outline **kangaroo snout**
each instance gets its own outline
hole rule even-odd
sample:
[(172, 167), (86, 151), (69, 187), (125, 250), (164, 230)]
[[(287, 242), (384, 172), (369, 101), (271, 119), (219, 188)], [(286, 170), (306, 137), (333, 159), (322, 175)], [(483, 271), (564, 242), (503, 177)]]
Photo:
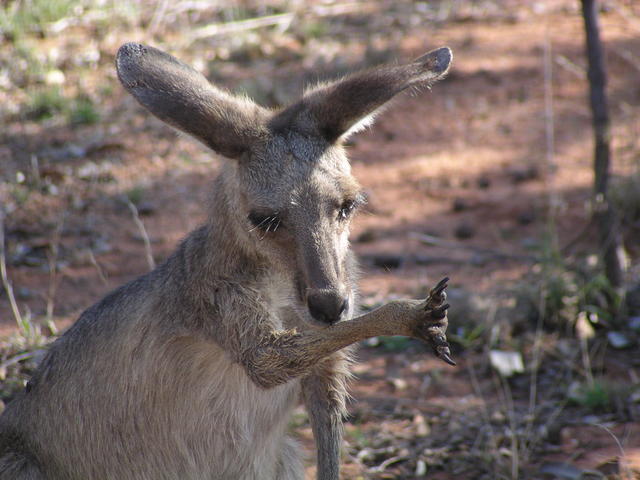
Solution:
[(315, 289), (309, 291), (307, 297), (307, 302), (309, 310), (313, 318), (320, 322), (328, 324), (333, 324), (339, 321), (343, 313), (349, 309), (349, 301), (348, 297), (344, 296), (333, 290), (325, 289)]

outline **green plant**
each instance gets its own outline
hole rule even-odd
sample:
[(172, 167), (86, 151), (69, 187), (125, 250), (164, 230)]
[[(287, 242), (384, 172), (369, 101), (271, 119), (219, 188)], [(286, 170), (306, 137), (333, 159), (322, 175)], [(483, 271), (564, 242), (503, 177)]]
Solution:
[(380, 345), (383, 349), (389, 352), (398, 352), (405, 351), (408, 347), (412, 340), (408, 337), (400, 336), (383, 336), (379, 337)]
[(448, 334), (448, 339), (453, 342), (457, 343), (465, 349), (469, 349), (484, 344), (487, 338), (486, 331), (487, 329), (485, 325), (480, 324), (473, 326), (462, 326), (454, 332)]
[(65, 111), (68, 107), (68, 100), (62, 95), (61, 90), (57, 87), (49, 87), (51, 88), (39, 89), (32, 92), (29, 99), (27, 107), (27, 113), (28, 117), (39, 121), (48, 119)]
[(623, 406), (626, 402), (631, 392), (631, 386), (626, 383), (618, 382), (600, 378), (580, 384), (575, 384), (570, 387), (568, 396), (570, 401), (574, 404), (588, 409), (594, 412), (614, 412), (619, 406)]
[(528, 318), (534, 323), (541, 321), (544, 326), (550, 329), (564, 331), (568, 334), (572, 333), (576, 321), (581, 313), (586, 313), (588, 318), (594, 323), (600, 322), (609, 326), (619, 318), (622, 301), (621, 295), (610, 283), (593, 255), (582, 259), (570, 260), (564, 257), (559, 247), (554, 229), (552, 225), (540, 245), (540, 261), (534, 266), (526, 284), (521, 284), (516, 295), (521, 311), (525, 311)]
[(75, 103), (68, 114), (69, 123), (77, 125), (83, 124), (86, 125), (91, 125), (97, 123), (101, 116), (89, 98), (80, 98)]
[(345, 435), (348, 442), (354, 445), (359, 449), (362, 449), (370, 446), (371, 444), (370, 438), (365, 431), (362, 426), (358, 425), (353, 425), (349, 424), (345, 426)]
[(142, 201), (144, 194), (144, 189), (140, 186), (135, 186), (126, 192), (127, 197), (132, 204), (137, 205)]
[(302, 30), (305, 38), (318, 38), (327, 35), (329, 29), (327, 23), (321, 20), (314, 20), (307, 22), (303, 25)]
[(14, 41), (18, 39), (23, 35), (35, 32), (43, 32), (47, 24), (54, 22), (69, 15), (77, 2), (73, 0), (15, 0), (4, 3), (0, 8), (0, 31), (5, 38)]

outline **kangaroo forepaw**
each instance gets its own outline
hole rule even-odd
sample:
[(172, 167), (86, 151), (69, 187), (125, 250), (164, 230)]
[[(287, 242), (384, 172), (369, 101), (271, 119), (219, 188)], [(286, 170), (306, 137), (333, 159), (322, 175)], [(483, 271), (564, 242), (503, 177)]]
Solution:
[(426, 314), (423, 323), (419, 328), (416, 336), (431, 346), (437, 356), (449, 365), (455, 366), (456, 362), (452, 359), (451, 354), (450, 347), (447, 341), (445, 333), (448, 325), (447, 315), (447, 311), (450, 305), (445, 303), (447, 283), (449, 278), (445, 277), (436, 286), (432, 288), (425, 302), (424, 309)]

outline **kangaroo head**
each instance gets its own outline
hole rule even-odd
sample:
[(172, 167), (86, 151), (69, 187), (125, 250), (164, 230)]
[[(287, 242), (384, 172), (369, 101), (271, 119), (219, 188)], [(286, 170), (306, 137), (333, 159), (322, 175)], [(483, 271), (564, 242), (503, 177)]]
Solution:
[(297, 102), (283, 109), (272, 111), (259, 106), (248, 99), (234, 96), (210, 84), (201, 74), (169, 55), (154, 48), (138, 44), (125, 44), (119, 50), (116, 61), (119, 79), (127, 90), (146, 108), (163, 121), (189, 134), (216, 152), (234, 161), (226, 168), (224, 185), (229, 191), (226, 199), (233, 212), (234, 235), (242, 236), (272, 267), (293, 274), (300, 305), (306, 306), (308, 321), (329, 325), (343, 318), (353, 303), (353, 294), (350, 290), (348, 242), (349, 226), (353, 213), (363, 201), (361, 189), (352, 175), (342, 142), (347, 136), (371, 123), (376, 112), (397, 94), (411, 87), (427, 87), (447, 73), (453, 54), (447, 47), (435, 50), (406, 65), (383, 67), (356, 73), (343, 79), (311, 89)]

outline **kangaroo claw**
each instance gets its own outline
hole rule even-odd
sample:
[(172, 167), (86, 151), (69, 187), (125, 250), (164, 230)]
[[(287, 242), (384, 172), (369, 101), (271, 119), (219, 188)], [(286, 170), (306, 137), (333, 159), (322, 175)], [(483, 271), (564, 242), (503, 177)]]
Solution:
[(446, 299), (446, 294), (445, 290), (448, 285), (449, 278), (445, 277), (434, 287), (430, 291), (425, 304), (425, 311), (428, 311), (431, 320), (439, 324), (427, 327), (426, 334), (421, 335), (424, 340), (432, 347), (436, 356), (449, 365), (455, 366), (456, 362), (452, 359), (451, 354), (450, 347), (447, 341), (445, 333), (447, 324), (446, 321), (439, 322), (446, 318), (447, 311), (450, 306), (448, 303), (444, 303)]
[(434, 287), (430, 291), (426, 301), (425, 310), (433, 309), (435, 307), (443, 303), (446, 299), (446, 294), (445, 290), (448, 285), (449, 278), (445, 277)]
[(442, 319), (446, 317), (447, 310), (450, 306), (449, 304), (445, 304), (443, 305), (438, 307), (431, 310), (431, 314), (432, 318), (438, 320)]
[(452, 366), (456, 366), (457, 365), (455, 361), (451, 358), (450, 352), (450, 348), (446, 346), (439, 346), (434, 349), (436, 350), (435, 351), (436, 355), (446, 363)]

